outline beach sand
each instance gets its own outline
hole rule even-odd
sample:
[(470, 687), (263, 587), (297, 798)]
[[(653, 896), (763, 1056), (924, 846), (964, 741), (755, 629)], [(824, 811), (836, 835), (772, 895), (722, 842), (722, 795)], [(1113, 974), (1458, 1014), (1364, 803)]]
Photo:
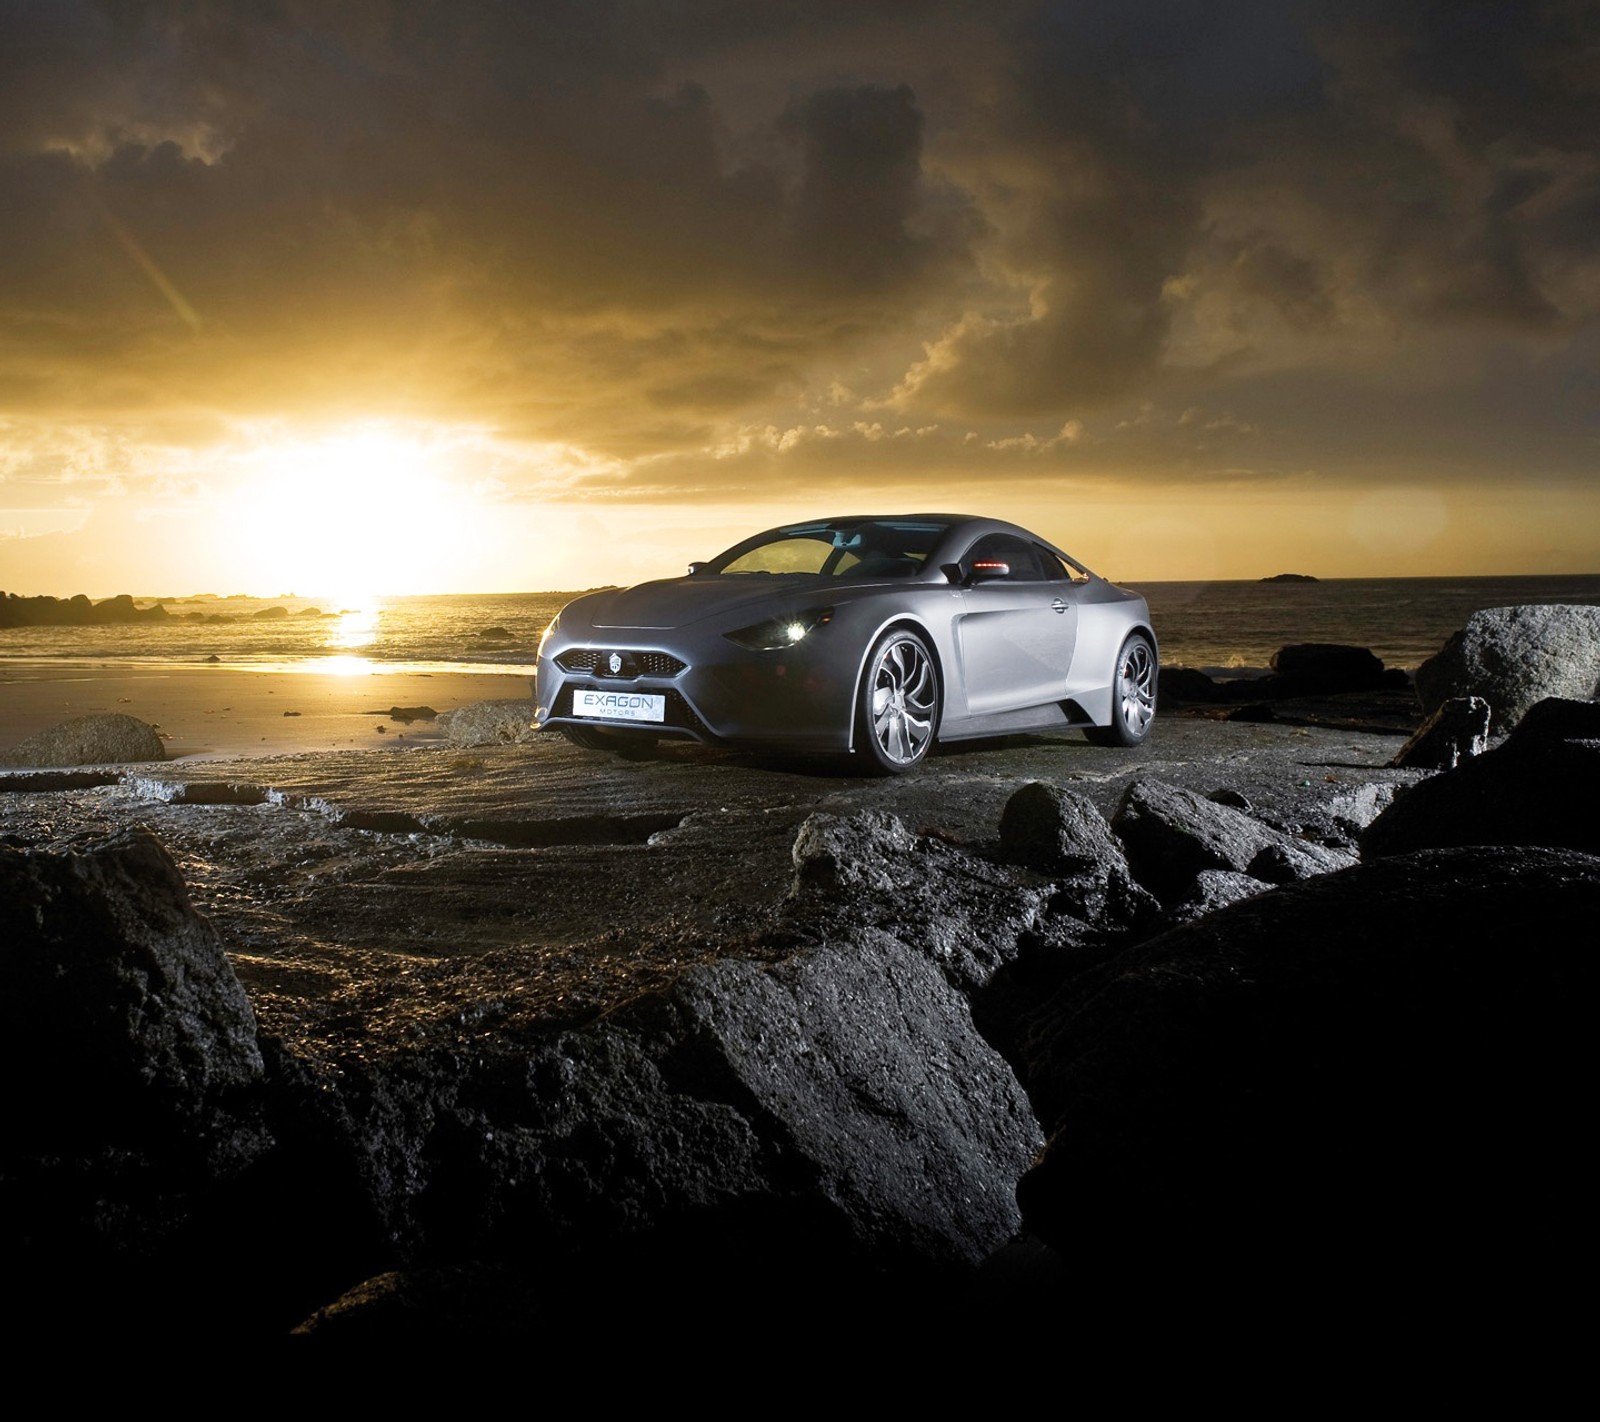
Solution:
[(156, 725), (171, 758), (189, 760), (363, 748), (390, 749), (443, 739), (433, 720), (398, 721), (387, 715), (391, 707), (429, 707), (440, 713), (482, 700), (530, 697), (526, 676), (485, 673), (364, 670), (353, 674), (217, 666), (81, 663), (10, 663), (0, 670), (0, 752), (72, 716), (110, 712), (125, 713)]

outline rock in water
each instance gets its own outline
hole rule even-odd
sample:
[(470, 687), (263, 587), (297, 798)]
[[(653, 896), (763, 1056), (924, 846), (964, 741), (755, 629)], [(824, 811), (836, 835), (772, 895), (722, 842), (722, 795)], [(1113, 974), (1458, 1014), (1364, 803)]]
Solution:
[(1336, 644), (1296, 644), (1282, 647), (1272, 656), (1272, 666), (1275, 672), (1275, 694), (1280, 696), (1327, 694), (1369, 689), (1381, 685), (1384, 678), (1384, 664), (1367, 648)]
[(166, 759), (165, 749), (153, 726), (132, 716), (120, 713), (103, 713), (72, 718), (35, 735), (0, 755), (0, 765), (39, 767), (64, 767), (94, 764), (131, 763)]
[(1451, 698), (1476, 696), (1487, 700), (1492, 710), (1492, 728), (1496, 733), (1510, 730), (1535, 703), (1546, 698), (1593, 699), (1600, 688), (1600, 607), (1573, 605), (1522, 605), (1482, 610), (1471, 615), (1464, 628), (1451, 636), (1437, 655), (1419, 666), (1414, 680), (1423, 711), (1430, 714)]

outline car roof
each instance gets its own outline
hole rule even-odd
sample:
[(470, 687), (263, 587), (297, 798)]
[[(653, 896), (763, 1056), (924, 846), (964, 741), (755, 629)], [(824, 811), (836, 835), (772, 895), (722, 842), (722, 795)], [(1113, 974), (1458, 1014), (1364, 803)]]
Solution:
[(802, 520), (779, 526), (774, 532), (832, 527), (845, 527), (866, 523), (923, 523), (946, 526), (948, 535), (959, 531), (964, 536), (977, 536), (989, 533), (1008, 534), (1041, 544), (1064, 556), (1064, 551), (1037, 533), (1011, 522), (984, 516), (958, 513), (921, 512), (827, 517)]

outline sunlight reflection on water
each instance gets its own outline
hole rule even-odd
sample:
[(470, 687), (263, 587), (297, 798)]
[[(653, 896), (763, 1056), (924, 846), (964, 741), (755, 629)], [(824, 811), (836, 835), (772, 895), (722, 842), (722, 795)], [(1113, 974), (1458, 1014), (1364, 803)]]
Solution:
[(330, 631), (329, 644), (337, 648), (355, 649), (367, 646), (376, 641), (381, 613), (378, 607), (370, 604), (342, 610)]

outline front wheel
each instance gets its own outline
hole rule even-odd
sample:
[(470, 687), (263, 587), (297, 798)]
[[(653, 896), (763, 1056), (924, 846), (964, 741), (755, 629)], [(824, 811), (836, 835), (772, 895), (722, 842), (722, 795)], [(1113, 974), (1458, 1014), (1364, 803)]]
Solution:
[(583, 725), (563, 724), (557, 728), (568, 741), (581, 748), (591, 750), (609, 750), (624, 754), (643, 755), (654, 749), (659, 738), (649, 732), (613, 731)]
[(1140, 745), (1149, 737), (1156, 711), (1158, 675), (1157, 655), (1153, 644), (1146, 634), (1135, 632), (1126, 639), (1119, 654), (1113, 696), (1111, 725), (1086, 728), (1086, 736), (1093, 744), (1128, 747)]
[(563, 737), (576, 746), (588, 750), (601, 750), (610, 748), (611, 743), (603, 732), (593, 727), (563, 724), (558, 727)]
[(878, 771), (893, 774), (909, 770), (924, 758), (934, 741), (940, 709), (940, 686), (932, 654), (920, 635), (907, 629), (896, 629), (884, 634), (869, 653), (859, 695), (857, 743)]

